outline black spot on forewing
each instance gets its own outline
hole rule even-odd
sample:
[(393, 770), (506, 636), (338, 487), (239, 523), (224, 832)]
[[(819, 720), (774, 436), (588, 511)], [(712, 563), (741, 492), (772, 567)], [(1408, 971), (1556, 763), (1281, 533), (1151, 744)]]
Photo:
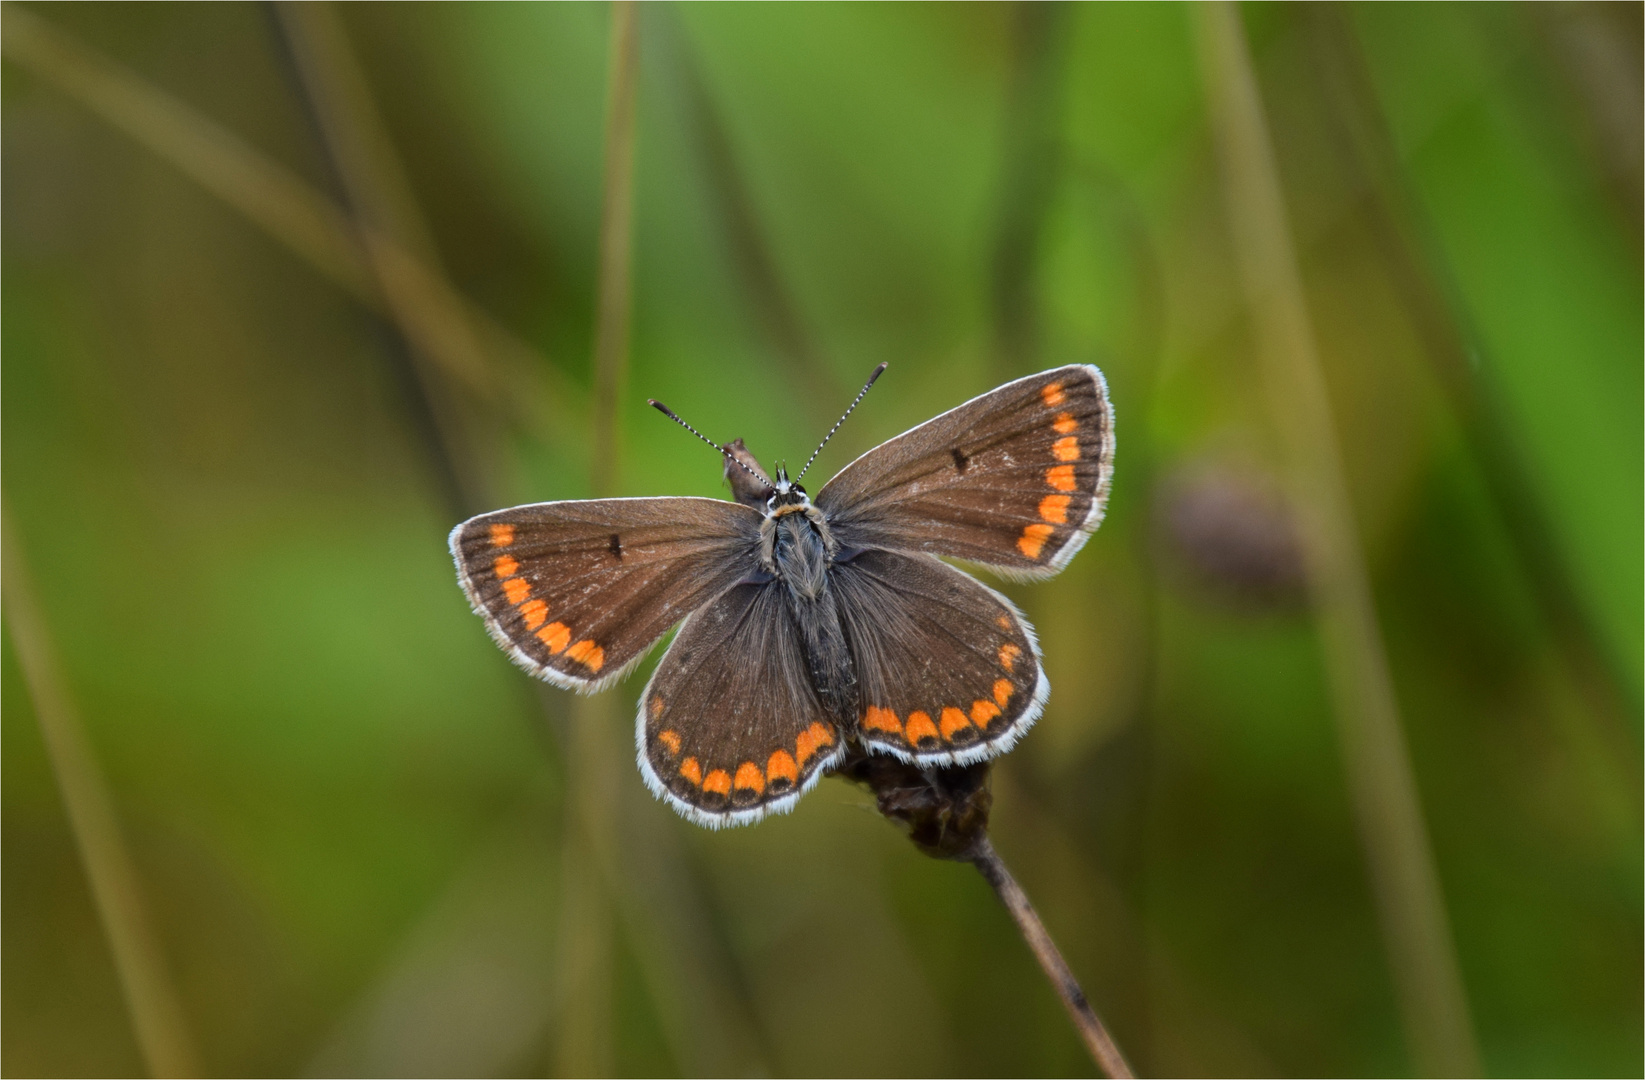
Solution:
[(960, 449), (956, 447), (950, 450), (956, 469), (960, 474), (964, 474), (968, 470), (969, 464), (969, 457)]
[(609, 539), (609, 549), (612, 555), (620, 561), (624, 554), (619, 534), (613, 533)]

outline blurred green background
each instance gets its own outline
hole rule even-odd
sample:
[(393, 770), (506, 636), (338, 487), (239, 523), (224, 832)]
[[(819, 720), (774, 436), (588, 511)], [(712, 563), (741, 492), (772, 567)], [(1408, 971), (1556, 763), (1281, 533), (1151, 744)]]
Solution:
[[(3, 482), (8, 511), (60, 669), (103, 771), (199, 1067), (212, 1074), (1089, 1074), (1092, 1066), (1002, 909), (972, 868), (925, 859), (844, 782), (828, 779), (789, 817), (711, 835), (651, 800), (631, 765), (630, 709), (648, 667), (604, 698), (576, 702), (511, 668), (457, 590), (444, 536), (471, 511), (590, 493), (592, 341), (611, 14), (603, 4), (380, 4), (296, 12), (252, 5), (32, 4), (3, 12)], [(1158, 1074), (1400, 1075), (1414, 1072), (1349, 796), (1231, 234), (1190, 8), (1161, 5), (644, 5), (639, 15), (631, 361), (617, 412), (617, 493), (725, 495), (714, 456), (644, 406), (656, 396), (718, 440), (741, 435), (762, 461), (801, 461), (876, 362), (892, 366), (816, 466), (822, 478), (868, 447), (1012, 376), (1071, 361), (1102, 366), (1117, 410), (1118, 463), (1107, 523), (1061, 578), (1005, 588), (1037, 623), (1054, 692), (1041, 724), (995, 771), (995, 837), (1138, 1070)], [(1243, 6), (1356, 516), (1482, 1063), (1491, 1076), (1641, 1074), (1642, 254), (1640, 5)], [(146, 1068), (18, 661), (9, 599), (3, 673), (2, 1069), (6, 1075), (135, 1074)], [(396, 294), (380, 273), (415, 264)]]

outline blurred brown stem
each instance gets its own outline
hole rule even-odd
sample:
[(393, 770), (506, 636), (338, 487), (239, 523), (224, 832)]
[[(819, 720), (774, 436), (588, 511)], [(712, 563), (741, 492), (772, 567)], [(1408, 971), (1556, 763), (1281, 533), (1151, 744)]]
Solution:
[(61, 674), (8, 507), (0, 505), (5, 591), (5, 619), (59, 789), (131, 1019), (134, 1034), (149, 1074), (158, 1077), (202, 1075), (177, 991), (166, 968), (160, 945), (142, 897), (138, 876), (120, 828), (110, 791)]
[(1407, 1039), (1419, 1074), (1477, 1076), (1480, 1068), (1469, 1012), (1376, 613), (1369, 575), (1360, 547), (1331, 409), (1284, 201), (1278, 168), (1239, 12), (1230, 3), (1207, 3), (1194, 10), (1213, 132), (1223, 165), (1224, 192), (1237, 262), (1257, 340), (1263, 382), (1288, 461), (1289, 477), (1301, 521), (1304, 555), (1344, 762)]
[(976, 846), (970, 859), (993, 888), (1011, 915), (1023, 937), (1068, 1012), (1093, 1059), (1108, 1076), (1115, 1078), (1132, 1078), (1134, 1073), (1097, 1015), (1027, 896), (985, 835)]

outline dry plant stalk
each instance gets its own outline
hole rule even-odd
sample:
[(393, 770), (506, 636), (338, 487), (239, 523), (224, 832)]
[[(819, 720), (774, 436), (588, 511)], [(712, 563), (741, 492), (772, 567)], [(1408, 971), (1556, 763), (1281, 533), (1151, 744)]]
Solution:
[(879, 813), (906, 830), (912, 843), (930, 857), (972, 863), (997, 893), (1064, 1006), (1095, 1063), (1111, 1078), (1131, 1078), (1133, 1071), (1098, 1016), (1025, 893), (989, 840), (987, 828), (993, 797), (988, 783), (992, 767), (989, 762), (951, 768), (923, 768), (885, 755), (869, 754), (852, 742), (835, 772), (874, 791)]

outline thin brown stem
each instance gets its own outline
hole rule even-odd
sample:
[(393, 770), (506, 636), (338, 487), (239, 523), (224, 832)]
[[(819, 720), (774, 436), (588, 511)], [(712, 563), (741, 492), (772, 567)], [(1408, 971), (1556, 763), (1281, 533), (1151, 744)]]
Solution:
[(198, 1060), (178, 996), (142, 896), (138, 875), (121, 831), (109, 788), (62, 676), (8, 508), (0, 507), (5, 587), (5, 618), (73, 835), (109, 946), (141, 1054), (151, 1076), (200, 1076)]
[(1024, 891), (988, 839), (984, 836), (975, 847), (971, 860), (993, 888), (1011, 915), (1023, 937), (1069, 1014), (1094, 1061), (1111, 1078), (1130, 1078), (1135, 1075), (1118, 1047), (1099, 1018)]

